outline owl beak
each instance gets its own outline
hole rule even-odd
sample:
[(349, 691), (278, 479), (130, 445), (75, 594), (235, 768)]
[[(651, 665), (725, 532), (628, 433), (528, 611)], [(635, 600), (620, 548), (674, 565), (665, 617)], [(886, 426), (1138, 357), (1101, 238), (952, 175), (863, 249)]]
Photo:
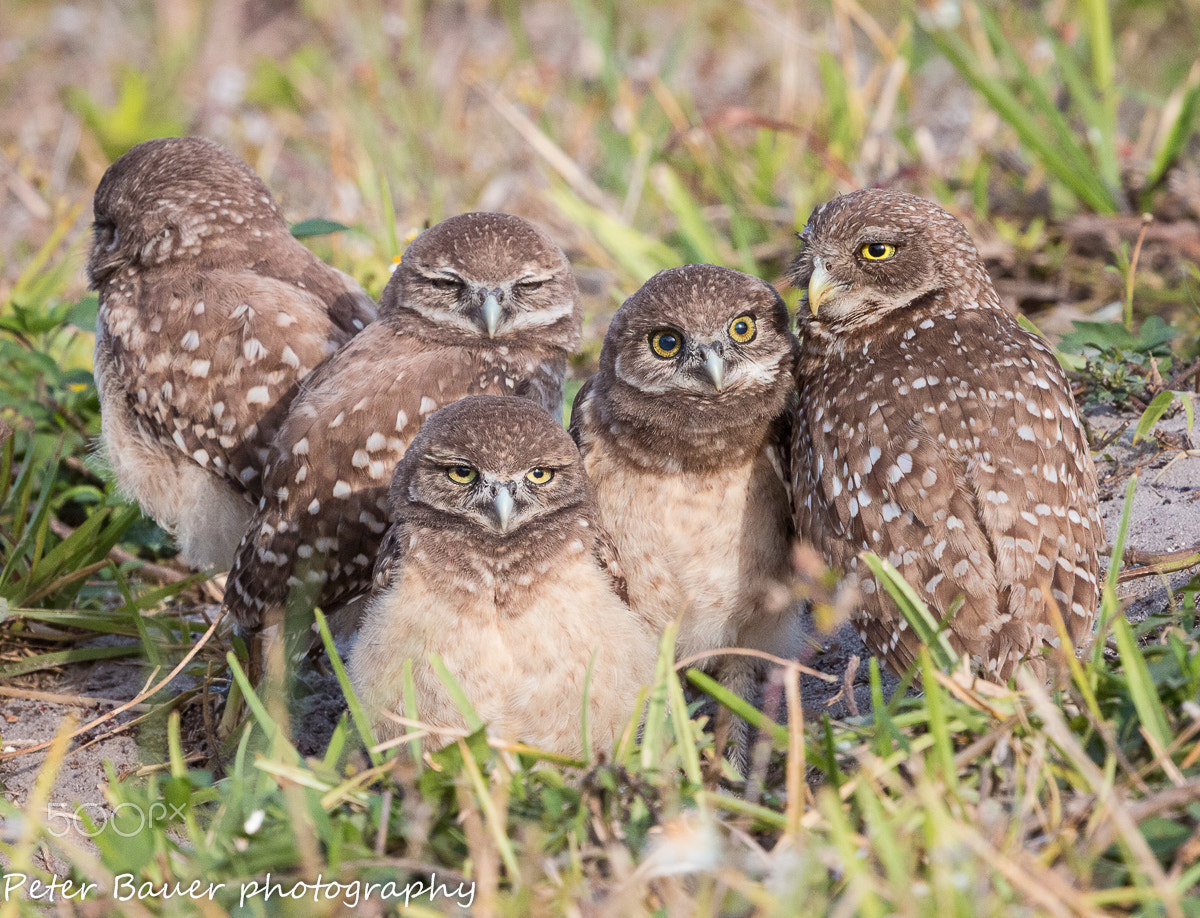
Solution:
[(514, 503), (511, 491), (508, 486), (500, 486), (493, 500), (493, 504), (500, 532), (506, 532), (511, 519)]
[(502, 308), (496, 295), (494, 293), (488, 295), (481, 308), (481, 315), (489, 338), (494, 337), (497, 328), (502, 316)]
[(838, 285), (826, 269), (822, 259), (818, 256), (814, 258), (814, 269), (808, 285), (808, 303), (813, 317), (817, 316), (821, 304), (830, 297)]
[(705, 369), (716, 390), (719, 392), (722, 390), (726, 366), (723, 357), (718, 354), (715, 350), (709, 350), (705, 359)]

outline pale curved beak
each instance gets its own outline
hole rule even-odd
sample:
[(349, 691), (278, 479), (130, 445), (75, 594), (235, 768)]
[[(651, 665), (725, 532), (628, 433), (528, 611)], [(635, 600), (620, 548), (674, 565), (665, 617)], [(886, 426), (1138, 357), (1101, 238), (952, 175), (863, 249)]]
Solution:
[(514, 505), (512, 494), (508, 487), (501, 487), (495, 495), (493, 502), (500, 531), (506, 533)]
[(824, 266), (823, 260), (819, 256), (814, 258), (814, 269), (808, 285), (808, 303), (812, 315), (816, 317), (822, 303), (829, 298), (838, 286)]
[(723, 358), (713, 350), (709, 350), (705, 362), (705, 369), (717, 392), (722, 391), (726, 365)]
[(489, 294), (486, 299), (481, 309), (481, 314), (483, 318), (488, 336), (493, 337), (498, 326), (502, 315), (502, 309), (495, 294)]

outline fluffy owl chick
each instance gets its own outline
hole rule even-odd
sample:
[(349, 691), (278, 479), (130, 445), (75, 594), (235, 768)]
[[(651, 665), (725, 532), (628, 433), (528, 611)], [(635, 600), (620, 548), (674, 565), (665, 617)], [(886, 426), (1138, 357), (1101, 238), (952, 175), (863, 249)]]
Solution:
[[(1094, 468), (1067, 380), (1049, 348), (1004, 311), (967, 230), (947, 212), (918, 196), (869, 189), (838, 198), (816, 210), (805, 229), (792, 277), (808, 294), (801, 312), (802, 355), (796, 374), (799, 396), (792, 448), (793, 502), (798, 533), (818, 549), (830, 565), (849, 574), (860, 570), (859, 551), (870, 549), (893, 564), (941, 619), (962, 599), (949, 624), (951, 643), (991, 675), (1005, 679), (1026, 658), (1044, 675), (1043, 647), (1059, 644), (1047, 606), (1057, 604), (1073, 642), (1079, 642), (1091, 628), (1098, 594), (1098, 546), (1103, 538)], [(913, 661), (920, 643), (878, 584), (862, 576), (864, 600), (856, 621), (869, 648), (900, 672)]]
[(523, 395), (552, 412), (560, 412), (567, 353), (578, 347), (582, 314), (577, 287), (564, 253), (538, 229), (514, 215), (475, 213), (453, 217), (424, 232), (411, 243), (383, 293), (380, 318), (308, 377), (271, 447), (262, 502), (239, 548), (226, 590), (225, 605), (244, 629), (258, 629), (265, 616), (282, 612), (296, 589), (328, 611), (364, 595), (370, 587), (372, 567), (389, 518), (387, 489), (394, 467), (425, 420), (440, 407), (472, 394)]
[[(630, 605), (661, 629), (682, 615), (676, 650), (679, 657), (731, 647), (748, 647), (787, 657), (797, 652), (801, 636), (798, 616), (781, 592), (789, 576), (791, 522), (785, 480), (788, 411), (793, 393), (792, 373), (797, 349), (784, 304), (771, 286), (746, 274), (710, 265), (689, 265), (656, 274), (616, 312), (604, 341), (599, 370), (578, 393), (570, 426), (596, 491), (602, 523), (613, 535), (628, 584)], [(744, 655), (710, 659), (726, 686), (749, 698), (762, 667)]]
[(244, 163), (211, 141), (191, 137), (154, 140), (138, 145), (114, 163), (101, 180), (94, 197), (94, 238), (87, 273), (99, 297), (94, 369), (102, 410), (102, 442), (112, 471), (121, 489), (177, 539), (183, 559), (194, 566), (227, 568), (261, 493), (261, 475), (268, 444), (302, 377), (376, 316), (374, 303), (350, 277), (323, 263), (291, 235), (286, 221), (261, 179)]
[(375, 567), (375, 584), (349, 663), (352, 680), (381, 737), (397, 736), (401, 729), (384, 712), (404, 713), (402, 663), (411, 658), (419, 719), (436, 728), (463, 729), (464, 720), (428, 660), (437, 652), (493, 734), (571, 756), (581, 755), (584, 687), (591, 666), (587, 718), (593, 750), (610, 751), (632, 714), (639, 688), (653, 681), (657, 640), (654, 629), (621, 600), (611, 545), (601, 530), (581, 458), (572, 440), (550, 414), (524, 399), (476, 395), (439, 410), (428, 420), (397, 467), (388, 498), (394, 522)]

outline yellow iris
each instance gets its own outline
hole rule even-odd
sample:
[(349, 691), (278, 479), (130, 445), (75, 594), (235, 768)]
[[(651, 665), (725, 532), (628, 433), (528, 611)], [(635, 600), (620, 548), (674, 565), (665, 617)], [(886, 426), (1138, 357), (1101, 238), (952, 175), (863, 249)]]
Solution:
[(864, 244), (860, 250), (862, 257), (868, 260), (876, 261), (887, 260), (894, 256), (896, 252), (896, 248), (893, 244), (875, 242)]
[(554, 476), (554, 471), (550, 469), (538, 468), (534, 468), (529, 471), (526, 476), (527, 480), (534, 484), (541, 485), (549, 482)]
[(654, 353), (661, 358), (671, 358), (679, 352), (682, 342), (682, 336), (671, 330), (666, 329), (655, 332), (652, 336), (650, 342)]
[(743, 315), (733, 320), (730, 324), (728, 330), (730, 336), (734, 342), (741, 344), (749, 343), (755, 336), (756, 332), (756, 325), (754, 319), (749, 315)]
[(469, 466), (456, 466), (447, 468), (447, 475), (453, 481), (460, 484), (471, 484), (478, 476), (477, 471)]

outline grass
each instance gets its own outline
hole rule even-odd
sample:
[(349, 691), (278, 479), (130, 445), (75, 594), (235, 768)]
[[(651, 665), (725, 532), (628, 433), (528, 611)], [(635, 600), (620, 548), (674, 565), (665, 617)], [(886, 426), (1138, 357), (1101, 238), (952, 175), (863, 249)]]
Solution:
[[(588, 299), (589, 327), (578, 375), (595, 359), (606, 314), (657, 269), (707, 259), (778, 280), (810, 208), (843, 189), (893, 180), (946, 202), (1022, 263), (1068, 272), (1089, 308), (1117, 302), (1120, 321), (1095, 320), (1058, 343), (1088, 398), (1136, 410), (1140, 438), (1187, 395), (1200, 324), (1195, 269), (1166, 259), (1150, 233), (1072, 263), (1069, 217), (1165, 207), (1171, 170), (1195, 143), (1195, 26), (1159, 17), (1166, 4), (1066, 4), (1048, 26), (1022, 11), (963, 4), (954, 24), (842, 0), (820, 10), (752, 3), (527, 5), (505, 0), (463, 16), (446, 6), (414, 2), (362, 14), (319, 0), (287, 14), (284, 50), (256, 54), (262, 32), (229, 39), (239, 97), (231, 104), (194, 94), (227, 78), (204, 9), (170, 1), (122, 20), (94, 19), (95, 41), (47, 53), (31, 36), (58, 33), (35, 4), (12, 10), (13, 58), (0, 92), (13, 116), (36, 78), (62, 91), (37, 120), (62, 125), (68, 169), (41, 155), (20, 159), (7, 181), (21, 192), (0, 239), (0, 413), (16, 431), (0, 449), (0, 678), (18, 688), (97, 659), (138, 658), (147, 667), (146, 689), (127, 710), (162, 760), (135, 776), (107, 775), (108, 819), (55, 815), (53, 786), (77, 746), (124, 725), (63, 722), (20, 806), (0, 802), (2, 879), (27, 885), (0, 900), (0, 916), (41, 913), (28, 884), (49, 881), (47, 851), (121, 914), (308, 914), (380, 906), (390, 881), (392, 910), (440, 914), (456, 901), (480, 914), (1200, 915), (1200, 645), (1193, 580), (1170, 611), (1133, 625), (1121, 616), (1112, 566), (1097, 641), (1053, 696), (1035, 684), (1004, 688), (963, 680), (934, 620), (895, 576), (884, 580), (931, 649), (909, 680), (922, 691), (886, 696), (877, 662), (867, 662), (872, 714), (835, 720), (808, 707), (797, 666), (780, 669), (761, 712), (740, 706), (702, 673), (661, 658), (656, 679), (611, 760), (569, 761), (524, 747), (497, 746), (479, 729), (427, 757), (376, 746), (352, 694), (326, 748), (307, 757), (294, 745), (286, 699), (250, 693), (223, 626), (204, 621), (198, 579), (172, 566), (170, 541), (116, 496), (87, 453), (100, 423), (90, 357), (97, 300), (81, 288), (87, 200), (109, 159), (146, 137), (195, 129), (223, 137), (265, 175), (308, 245), (378, 293), (412, 229), (484, 204), (538, 218), (567, 246)], [(962, 74), (971, 142), (953, 156), (931, 154), (927, 83), (938, 66)], [(713, 725), (688, 697), (707, 691), (760, 727), (747, 780), (729, 774), (716, 754)], [(233, 679), (251, 713), (219, 764), (196, 758), (213, 690)], [(1042, 188), (1053, 206), (1027, 224), (987, 193), (1002, 179), (1022, 194)], [(1153, 74), (1128, 48), (1161, 48)], [(342, 687), (347, 680), (324, 624), (323, 642)], [(267, 875), (301, 899), (268, 898)], [(93, 56), (119, 44), (129, 64)], [(179, 672), (195, 686), (180, 694), (170, 687)]]

